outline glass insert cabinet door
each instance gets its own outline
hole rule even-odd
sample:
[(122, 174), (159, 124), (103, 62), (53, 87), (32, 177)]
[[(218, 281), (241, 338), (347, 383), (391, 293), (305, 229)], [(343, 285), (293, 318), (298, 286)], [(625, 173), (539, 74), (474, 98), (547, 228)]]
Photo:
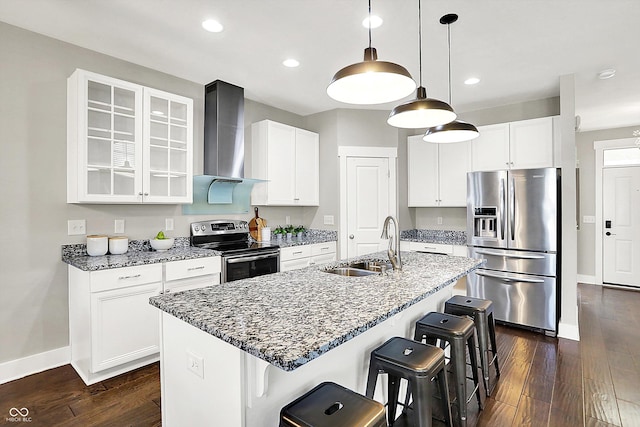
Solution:
[(142, 86), (86, 72), (80, 76), (78, 83), (79, 89), (78, 104), (83, 106), (78, 111), (78, 170), (77, 174), (79, 197), (85, 201), (106, 202), (139, 202), (142, 185), (140, 172), (142, 168)]
[(192, 100), (187, 98), (153, 89), (145, 88), (144, 97), (144, 108), (145, 112), (144, 127), (144, 151), (143, 155), (144, 171), (143, 187), (146, 202), (155, 203), (171, 202), (178, 203), (191, 203), (192, 199), (192, 108)]

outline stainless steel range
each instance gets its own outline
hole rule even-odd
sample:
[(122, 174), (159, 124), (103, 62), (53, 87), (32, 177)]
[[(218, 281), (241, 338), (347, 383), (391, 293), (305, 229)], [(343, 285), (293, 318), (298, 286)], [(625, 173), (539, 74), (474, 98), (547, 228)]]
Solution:
[(225, 282), (279, 272), (280, 254), (279, 246), (268, 243), (255, 242), (249, 238), (249, 229), (247, 221), (235, 220), (212, 220), (192, 223), (190, 227), (190, 240), (192, 246), (220, 251), (222, 255), (222, 282)]

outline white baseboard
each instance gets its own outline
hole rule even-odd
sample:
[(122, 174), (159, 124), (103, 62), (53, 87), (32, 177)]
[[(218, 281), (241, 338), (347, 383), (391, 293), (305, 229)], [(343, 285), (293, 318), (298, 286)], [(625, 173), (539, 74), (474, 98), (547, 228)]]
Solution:
[(558, 327), (558, 331), (557, 338), (563, 338), (568, 339), (576, 341), (580, 341), (579, 330), (579, 326), (572, 324), (567, 324), (560, 321)]
[(596, 285), (596, 280), (595, 275), (589, 275), (577, 274), (577, 282), (580, 283)]
[(30, 375), (70, 363), (71, 359), (71, 350), (69, 346), (64, 347), (6, 362), (0, 363), (0, 384), (2, 384)]

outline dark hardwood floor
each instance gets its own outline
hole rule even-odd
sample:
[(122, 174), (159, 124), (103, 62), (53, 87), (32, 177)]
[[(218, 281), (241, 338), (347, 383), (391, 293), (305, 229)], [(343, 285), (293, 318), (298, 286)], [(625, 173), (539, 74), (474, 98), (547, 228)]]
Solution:
[[(550, 338), (524, 330), (498, 326), (498, 343), (502, 374), (491, 397), (484, 401), (485, 409), (479, 413), (475, 401), (470, 404), (470, 425), (485, 426), (575, 426), (598, 427), (616, 426), (633, 427), (640, 426), (640, 292), (610, 289), (593, 286), (579, 285), (580, 342)], [(0, 425), (26, 425), (10, 421), (10, 408), (28, 408), (32, 426), (161, 426), (159, 368), (157, 363), (87, 387), (69, 365), (20, 379), (0, 386)]]

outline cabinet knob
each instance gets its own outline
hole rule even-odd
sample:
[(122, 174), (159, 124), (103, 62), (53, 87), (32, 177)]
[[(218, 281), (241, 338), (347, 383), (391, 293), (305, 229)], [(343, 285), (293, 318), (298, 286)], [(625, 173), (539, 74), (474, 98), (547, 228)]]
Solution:
[(354, 239), (354, 235), (352, 234), (350, 234), (349, 237), (349, 239)]
[(144, 194), (141, 192), (139, 192), (138, 195), (141, 196)]

